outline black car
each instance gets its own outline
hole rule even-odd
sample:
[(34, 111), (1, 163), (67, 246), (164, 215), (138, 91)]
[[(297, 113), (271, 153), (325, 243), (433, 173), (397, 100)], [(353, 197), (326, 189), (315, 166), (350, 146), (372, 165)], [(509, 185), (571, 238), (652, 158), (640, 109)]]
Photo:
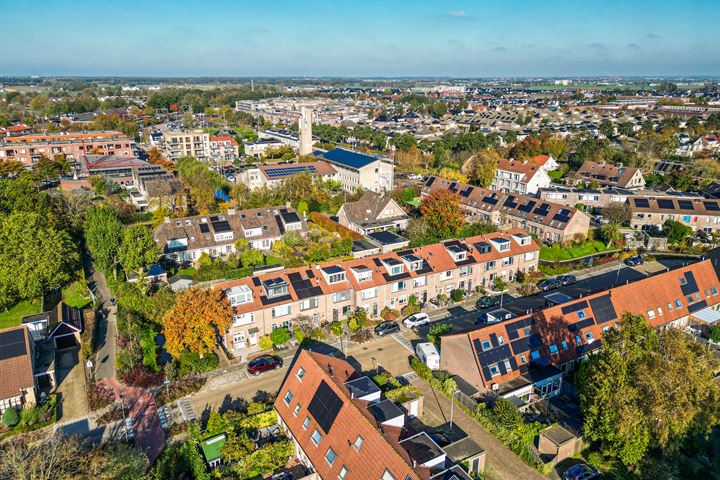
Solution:
[(382, 336), (400, 331), (400, 327), (396, 322), (392, 321), (385, 321), (374, 328), (375, 335)]
[(478, 309), (482, 309), (487, 308), (494, 306), (499, 305), (500, 301), (497, 296), (487, 296), (477, 301), (476, 306)]
[(557, 278), (557, 279), (561, 287), (562, 286), (569, 285), (575, 283), (577, 280), (575, 276), (573, 275), (562, 275), (558, 277)]
[(540, 291), (546, 291), (554, 289), (559, 287), (560, 283), (557, 278), (550, 278), (539, 281), (536, 285)]
[(638, 266), (644, 264), (644, 261), (642, 257), (638, 255), (639, 256), (632, 257), (625, 259), (624, 263), (629, 266)]

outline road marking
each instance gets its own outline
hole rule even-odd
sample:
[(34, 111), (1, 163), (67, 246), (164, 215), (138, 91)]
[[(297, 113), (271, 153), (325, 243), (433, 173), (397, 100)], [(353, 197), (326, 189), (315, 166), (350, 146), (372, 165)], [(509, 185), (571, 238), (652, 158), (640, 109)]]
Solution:
[(401, 376), (403, 378), (409, 383), (413, 381), (419, 379), (419, 375), (415, 372), (414, 371), (405, 374)]
[(412, 353), (414, 353), (412, 346), (412, 343), (405, 337), (401, 334), (400, 333), (396, 333), (391, 335), (391, 337), (395, 339), (395, 340), (406, 348)]

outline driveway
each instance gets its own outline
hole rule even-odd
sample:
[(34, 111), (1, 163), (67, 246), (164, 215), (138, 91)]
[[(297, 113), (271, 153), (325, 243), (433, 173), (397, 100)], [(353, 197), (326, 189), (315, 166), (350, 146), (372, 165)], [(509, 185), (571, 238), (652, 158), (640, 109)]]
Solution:
[(78, 360), (79, 350), (76, 348), (58, 350), (56, 360), (57, 369), (56, 372), (56, 387), (55, 392), (58, 396), (60, 401), (58, 420), (63, 422), (76, 419), (87, 416), (89, 412), (86, 394), (86, 383), (84, 366)]
[[(453, 432), (457, 429), (461, 430), (483, 449), (486, 453), (486, 476), (490, 479), (515, 480), (519, 479), (528, 480), (541, 479), (546, 478), (528, 465), (494, 437), (475, 420), (458, 407), (453, 409)], [(412, 381), (412, 385), (418, 388), (424, 396), (424, 409), (430, 414), (440, 420), (443, 425), (450, 422), (450, 402), (445, 396), (434, 391), (427, 382), (419, 378)]]
[(115, 368), (116, 346), (117, 331), (116, 320), (116, 306), (111, 305), (110, 299), (112, 299), (104, 274), (98, 270), (94, 270), (90, 282), (97, 299), (99, 306), (99, 315), (97, 321), (97, 338), (98, 346), (95, 358), (95, 364), (93, 374), (96, 381), (105, 378), (115, 378)]

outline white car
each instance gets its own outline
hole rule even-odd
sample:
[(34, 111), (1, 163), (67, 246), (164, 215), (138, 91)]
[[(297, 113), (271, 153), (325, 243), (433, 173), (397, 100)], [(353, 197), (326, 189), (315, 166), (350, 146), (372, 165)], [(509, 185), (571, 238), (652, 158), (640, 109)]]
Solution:
[(418, 313), (408, 317), (403, 320), (403, 324), (408, 328), (418, 327), (421, 326), (426, 325), (430, 323), (429, 316), (425, 313)]
[(410, 174), (409, 176), (408, 174), (408, 179), (413, 180), (422, 180), (423, 178), (424, 177), (420, 174)]

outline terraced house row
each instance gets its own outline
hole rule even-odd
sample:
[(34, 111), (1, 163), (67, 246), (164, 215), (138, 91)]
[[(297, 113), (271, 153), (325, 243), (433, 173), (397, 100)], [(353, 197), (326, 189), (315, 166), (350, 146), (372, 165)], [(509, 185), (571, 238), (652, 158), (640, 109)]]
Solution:
[(657, 328), (669, 326), (681, 327), (701, 320), (720, 309), (720, 282), (710, 260), (700, 262), (574, 299), (559, 293), (554, 293), (546, 296), (548, 306), (531, 314), (445, 336), (441, 340), (441, 368), (458, 375), (480, 391), (495, 390), (499, 395), (512, 399), (520, 406), (538, 396), (553, 396), (560, 390), (563, 374), (577, 361), (599, 347), (603, 333), (616, 325), (625, 312), (643, 315), (651, 326)]
[(316, 325), (345, 318), (359, 307), (365, 308), (371, 318), (378, 318), (384, 307), (400, 311), (414, 295), (418, 302), (426, 302), (442, 294), (450, 294), (454, 289), (470, 290), (478, 286), (490, 287), (497, 276), (505, 281), (513, 279), (517, 272), (526, 272), (538, 268), (539, 247), (526, 232), (519, 229), (504, 233), (495, 233), (458, 240), (451, 240), (426, 246), (341, 262), (337, 261), (281, 271), (217, 284), (212, 287), (224, 289), (235, 312), (233, 323), (224, 338), (227, 348), (237, 354), (250, 353), (256, 346), (259, 337), (280, 326), (290, 326), (301, 318)]
[(421, 194), (424, 199), (435, 192), (445, 190), (459, 195), (461, 207), (470, 220), (486, 221), (504, 228), (521, 228), (536, 235), (543, 240), (554, 242), (566, 242), (588, 234), (590, 223), (590, 217), (573, 207), (563, 205), (520, 194), (504, 193), (500, 191), (487, 189), (437, 177), (430, 177), (422, 188)]

